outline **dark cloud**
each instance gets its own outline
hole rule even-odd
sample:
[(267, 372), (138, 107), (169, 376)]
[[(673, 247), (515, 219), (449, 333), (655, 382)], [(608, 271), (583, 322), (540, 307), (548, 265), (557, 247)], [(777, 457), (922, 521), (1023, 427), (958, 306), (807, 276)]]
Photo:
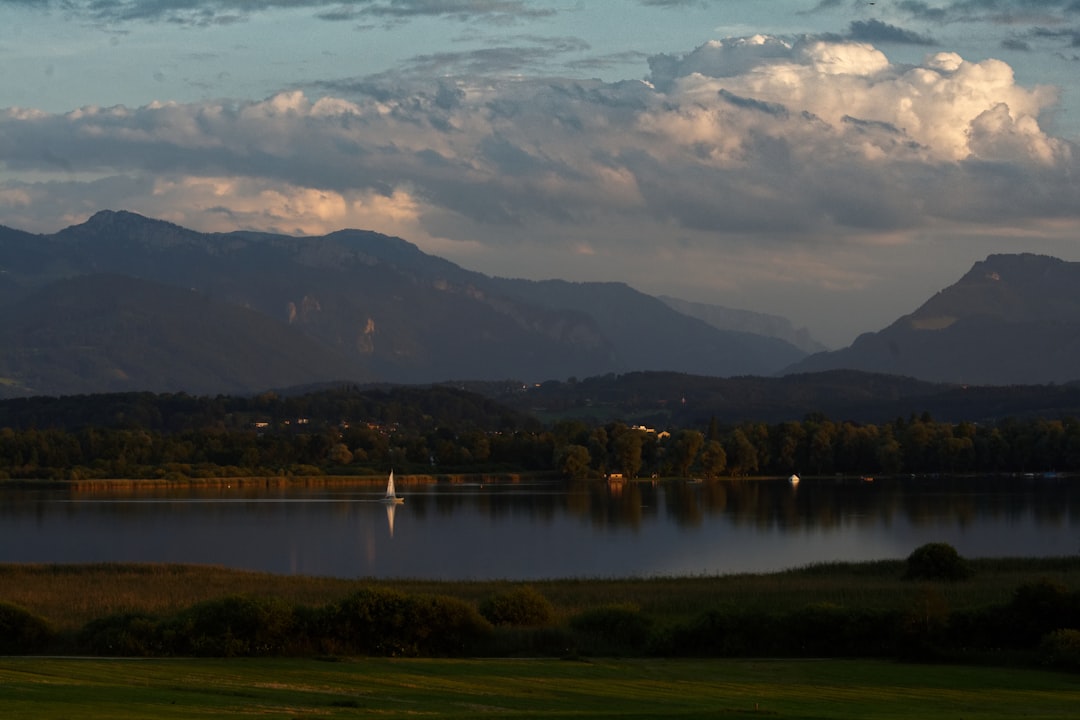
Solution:
[(763, 101), (736, 95), (722, 88), (718, 93), (720, 97), (728, 103), (737, 107), (764, 113), (779, 118), (788, 118), (788, 109), (782, 104)]
[(62, 12), (69, 16), (107, 24), (130, 22), (159, 22), (197, 26), (217, 25), (241, 22), (252, 14), (275, 10), (308, 9), (313, 11), (315, 17), (329, 21), (351, 21), (360, 18), (373, 18), (388, 21), (402, 21), (417, 17), (440, 17), (464, 20), (471, 19), (502, 24), (553, 15), (555, 11), (536, 7), (528, 0), (0, 0), (0, 5), (17, 5), (38, 9)]
[(1031, 47), (1029, 43), (1017, 38), (1006, 38), (1000, 43), (1003, 49), (1015, 51), (1030, 51)]
[[(402, 62), (382, 79), (413, 77), (448, 76), (503, 76), (531, 71), (545, 72), (554, 61), (565, 55), (587, 51), (590, 45), (576, 38), (518, 36), (519, 44), (501, 45), (455, 52), (450, 51), (417, 55)], [(365, 93), (375, 91), (371, 82), (379, 76), (357, 80), (342, 80), (317, 82), (310, 85), (336, 92), (346, 91), (350, 89)]]
[(1036, 39), (1065, 40), (1072, 47), (1080, 47), (1080, 30), (1074, 28), (1062, 29), (1051, 29), (1039, 27), (1030, 30), (1029, 37)]
[(917, 0), (904, 0), (894, 4), (898, 9), (906, 13), (915, 19), (928, 22), (938, 23), (945, 22), (949, 17), (947, 10), (941, 7), (932, 7), (928, 3)]
[(708, 3), (703, 0), (638, 0), (641, 5), (648, 7), (674, 8), (691, 7), (700, 7), (707, 6)]
[(886, 23), (876, 19), (864, 21), (851, 21), (847, 38), (857, 41), (875, 43), (891, 43), (929, 46), (935, 44), (935, 40), (930, 37)]
[(1014, 24), (1027, 21), (1044, 21), (1048, 18), (1057, 18), (1063, 21), (1069, 16), (1080, 14), (1080, 1), (1076, 0), (953, 0), (949, 2), (930, 3), (922, 0), (904, 0), (895, 4), (896, 8), (916, 19), (931, 22), (963, 22), (982, 21), (1006, 24)]
[(846, 115), (842, 117), (842, 122), (848, 125), (855, 127), (861, 131), (866, 131), (873, 130), (884, 131), (890, 134), (897, 135), (902, 133), (894, 124), (886, 122), (867, 120)]

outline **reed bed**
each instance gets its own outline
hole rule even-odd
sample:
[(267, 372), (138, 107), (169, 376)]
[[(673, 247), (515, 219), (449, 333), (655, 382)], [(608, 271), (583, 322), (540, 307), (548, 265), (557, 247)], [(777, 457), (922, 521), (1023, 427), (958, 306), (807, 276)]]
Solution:
[(92, 619), (130, 611), (164, 616), (203, 601), (234, 595), (278, 598), (296, 604), (317, 607), (336, 602), (363, 587), (389, 587), (406, 593), (451, 596), (476, 605), (496, 593), (529, 584), (551, 602), (558, 616), (566, 618), (587, 609), (615, 605), (634, 607), (662, 621), (681, 621), (721, 607), (750, 607), (769, 612), (784, 612), (821, 604), (876, 610), (905, 609), (924, 600), (928, 592), (953, 611), (1007, 603), (1020, 585), (1047, 579), (1074, 591), (1080, 590), (1080, 556), (1054, 558), (970, 560), (973, 576), (961, 582), (924, 583), (903, 580), (903, 561), (826, 564), (769, 574), (613, 579), (554, 579), (528, 582), (508, 581), (442, 581), (351, 579), (259, 573), (214, 566), (167, 564), (0, 564), (0, 600), (22, 607), (45, 619), (60, 631), (76, 630)]

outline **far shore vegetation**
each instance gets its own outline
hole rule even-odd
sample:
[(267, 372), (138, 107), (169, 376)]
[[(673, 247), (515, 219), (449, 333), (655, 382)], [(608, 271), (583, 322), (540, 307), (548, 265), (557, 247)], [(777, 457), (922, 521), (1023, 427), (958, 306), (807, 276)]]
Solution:
[(725, 425), (710, 417), (679, 426), (563, 419), (547, 423), (472, 392), (438, 385), (371, 389), (345, 388), (284, 397), (269, 392), (255, 397), (198, 398), (182, 394), (136, 393), (58, 398), (25, 398), (0, 401), (0, 479), (88, 481), (115, 478), (169, 481), (216, 478), (301, 479), (384, 475), (392, 467), (401, 475), (450, 477), (471, 474), (500, 476), (539, 475), (571, 479), (701, 478), (840, 474), (858, 476), (949, 474), (1066, 474), (1080, 471), (1080, 420), (1071, 415), (1052, 418), (1002, 418), (989, 422), (941, 422), (924, 413), (872, 425), (814, 415), (778, 423), (744, 421)]

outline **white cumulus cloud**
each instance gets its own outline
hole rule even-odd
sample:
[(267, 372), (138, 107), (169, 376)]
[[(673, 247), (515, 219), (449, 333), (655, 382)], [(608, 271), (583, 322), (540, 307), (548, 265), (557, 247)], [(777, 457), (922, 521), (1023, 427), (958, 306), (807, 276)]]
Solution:
[[(378, 230), (467, 255), (479, 269), (506, 274), (602, 274), (641, 285), (678, 275), (731, 288), (747, 282), (752, 273), (724, 269), (725, 260), (739, 254), (744, 268), (768, 266), (768, 257), (808, 258), (825, 246), (850, 265), (822, 270), (821, 263), (802, 260), (785, 281), (829, 289), (872, 283), (874, 266), (852, 248), (896, 249), (957, 227), (968, 244), (984, 230), (1066, 227), (1080, 217), (1077, 163), (1071, 143), (1046, 133), (1039, 121), (1058, 101), (1054, 88), (1018, 84), (1010, 65), (995, 59), (969, 61), (954, 53), (934, 53), (915, 65), (896, 63), (868, 43), (752, 37), (707, 43), (684, 56), (656, 56), (648, 79), (613, 82), (526, 78), (384, 76), (290, 89), (258, 101), (158, 102), (139, 107), (88, 107), (60, 115), (14, 107), (0, 111), (0, 202), (7, 224), (48, 232), (104, 207), (131, 209), (204, 230), (245, 228), (315, 234), (350, 226)], [(560, 251), (574, 259), (571, 268), (555, 259)]]

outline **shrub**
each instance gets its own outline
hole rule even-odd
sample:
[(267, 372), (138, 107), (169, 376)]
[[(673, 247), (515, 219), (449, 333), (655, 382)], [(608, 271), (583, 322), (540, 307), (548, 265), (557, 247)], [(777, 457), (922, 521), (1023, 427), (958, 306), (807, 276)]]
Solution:
[(479, 609), (480, 614), (495, 626), (503, 625), (529, 627), (541, 627), (551, 623), (555, 615), (554, 607), (546, 597), (530, 586), (523, 586), (509, 591), (496, 593), (482, 602)]
[(397, 591), (380, 588), (365, 588), (326, 610), (322, 624), (325, 645), (334, 650), (386, 656), (459, 655), (465, 653), (479, 642), (488, 638), (492, 630), (491, 625), (470, 605), (456, 598), (440, 596), (410, 596)]
[(460, 656), (466, 654), (481, 641), (486, 639), (492, 634), (492, 626), (473, 606), (457, 598), (437, 595), (418, 597), (412, 600), (412, 629), (414, 636), (413, 646), (417, 654), (425, 656)]
[(160, 653), (163, 649), (157, 620), (149, 615), (138, 613), (127, 613), (107, 617), (91, 621), (79, 632), (78, 645), (85, 652), (96, 655), (113, 656), (144, 657)]
[(777, 618), (783, 629), (784, 643), (779, 649), (782, 654), (809, 656), (880, 656), (894, 653), (897, 646), (896, 636), (898, 619), (896, 613), (886, 611), (844, 607), (830, 603), (817, 603)]
[(721, 608), (707, 611), (689, 622), (672, 628), (667, 635), (667, 646), (665, 654), (676, 656), (726, 657), (739, 656), (766, 656), (777, 649), (777, 619), (766, 613), (738, 608)]
[(579, 639), (578, 647), (583, 652), (590, 654), (610, 654), (637, 653), (643, 650), (649, 642), (653, 624), (652, 620), (635, 607), (626, 605), (610, 605), (587, 610), (571, 619), (570, 626)]
[(163, 627), (162, 636), (165, 646), (177, 654), (219, 657), (284, 655), (296, 624), (293, 608), (283, 601), (275, 599), (259, 599), (237, 596), (230, 596), (197, 604), (181, 614)]
[(1044, 635), (1059, 628), (1080, 627), (1080, 594), (1070, 592), (1066, 587), (1050, 580), (1045, 579), (1022, 585), (1014, 592), (1013, 598), (1007, 609), (1008, 625), (1008, 632), (1013, 645), (1021, 647), (1035, 647)]
[(370, 655), (403, 655), (406, 649), (404, 641), (407, 627), (408, 599), (404, 593), (384, 588), (364, 588), (327, 609), (323, 631), (331, 643), (339, 642), (343, 645), (339, 650)]
[(1059, 667), (1071, 669), (1080, 669), (1080, 630), (1072, 629), (1057, 629), (1044, 636), (1041, 642), (1040, 649), (1047, 663)]
[(52, 639), (54, 634), (48, 623), (42, 618), (17, 605), (0, 601), (0, 654), (17, 655), (28, 654), (40, 651)]
[(966, 562), (951, 545), (944, 543), (929, 543), (918, 548), (909, 555), (904, 579), (915, 580), (946, 581), (956, 581), (964, 579), (971, 575), (971, 570)]

